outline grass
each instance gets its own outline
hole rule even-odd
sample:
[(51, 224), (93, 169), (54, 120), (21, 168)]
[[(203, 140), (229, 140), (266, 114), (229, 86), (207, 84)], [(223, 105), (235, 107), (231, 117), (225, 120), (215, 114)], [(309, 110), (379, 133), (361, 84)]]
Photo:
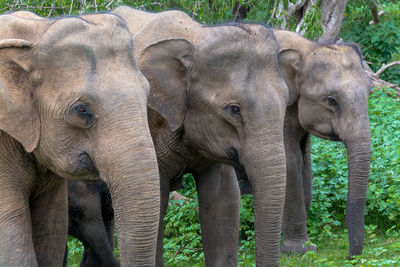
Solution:
[[(355, 260), (346, 260), (348, 249), (348, 238), (345, 230), (341, 230), (337, 232), (321, 238), (316, 237), (311, 238), (313, 243), (318, 247), (318, 252), (311, 251), (303, 255), (295, 254), (281, 255), (281, 266), (294, 266), (298, 267), (321, 266), (396, 266), (400, 266), (400, 234), (397, 229), (392, 229), (385, 232), (381, 232), (374, 226), (366, 227), (366, 236), (363, 255), (355, 257)], [(68, 259), (68, 266), (73, 267), (78, 267), (82, 253), (82, 244), (75, 238), (69, 237), (68, 242), (68, 246), (70, 251)], [(239, 266), (255, 266), (254, 247), (254, 242), (248, 241), (249, 243), (241, 249), (239, 256)], [(169, 264), (165, 266), (204, 266), (204, 263), (199, 263), (177, 262), (179, 263)], [(244, 251), (245, 247), (249, 248)]]
[(355, 257), (355, 260), (345, 260), (348, 252), (348, 243), (347, 234), (343, 232), (335, 237), (314, 241), (318, 248), (318, 252), (311, 251), (303, 255), (285, 255), (281, 256), (281, 266), (288, 266), (304, 267), (313, 266), (400, 266), (400, 234), (382, 235), (378, 235), (370, 231), (366, 236), (363, 255)]

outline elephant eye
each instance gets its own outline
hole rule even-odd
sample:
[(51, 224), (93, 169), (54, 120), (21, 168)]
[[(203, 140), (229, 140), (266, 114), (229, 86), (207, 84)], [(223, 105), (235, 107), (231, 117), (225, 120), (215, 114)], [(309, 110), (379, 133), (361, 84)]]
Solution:
[(334, 97), (330, 96), (329, 97), (328, 95), (327, 100), (329, 104), (329, 105), (333, 106), (337, 106), (338, 104), (338, 103)]
[(231, 108), (231, 112), (236, 115), (241, 115), (241, 112), (240, 107), (236, 106), (237, 105), (232, 105)]
[(80, 105), (82, 104), (78, 105), (75, 108), (75, 109), (79, 115), (87, 115), (89, 114), (88, 109), (86, 105)]
[(90, 108), (85, 104), (82, 103), (78, 103), (71, 108), (67, 119), (70, 124), (76, 127), (83, 128), (88, 128), (92, 126), (94, 121), (95, 121), (95, 117), (91, 112)]

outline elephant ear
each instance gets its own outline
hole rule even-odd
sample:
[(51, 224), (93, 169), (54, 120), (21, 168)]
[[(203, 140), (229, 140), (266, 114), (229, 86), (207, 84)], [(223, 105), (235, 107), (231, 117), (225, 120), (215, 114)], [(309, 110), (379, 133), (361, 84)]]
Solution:
[(20, 39), (5, 39), (0, 41), (0, 129), (14, 138), (23, 145), (27, 152), (32, 152), (38, 145), (40, 134), (40, 122), (38, 113), (33, 102), (31, 87), (29, 81), (29, 72), (31, 72), (33, 56), (32, 52), (33, 43)]
[(299, 89), (297, 81), (297, 77), (300, 70), (301, 59), (301, 55), (299, 51), (292, 49), (285, 49), (280, 52), (278, 56), (279, 66), (287, 85), (289, 89), (289, 97), (288, 106), (292, 105), (297, 99), (299, 94)]
[(145, 48), (139, 58), (138, 63), (140, 69), (149, 81), (151, 87), (148, 102), (148, 106), (160, 114), (168, 123), (169, 129), (173, 132), (180, 128), (183, 122), (186, 113), (187, 105), (187, 101), (188, 73), (193, 61), (194, 46), (185, 39), (178, 38), (159, 41)]

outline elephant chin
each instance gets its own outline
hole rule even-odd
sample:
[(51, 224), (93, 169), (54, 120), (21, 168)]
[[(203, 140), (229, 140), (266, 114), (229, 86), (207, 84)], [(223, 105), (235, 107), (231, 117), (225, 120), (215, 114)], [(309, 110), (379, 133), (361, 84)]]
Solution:
[(330, 133), (328, 134), (323, 134), (319, 132), (313, 130), (309, 130), (309, 134), (310, 133), (319, 138), (334, 141), (342, 141), (338, 134), (332, 129)]

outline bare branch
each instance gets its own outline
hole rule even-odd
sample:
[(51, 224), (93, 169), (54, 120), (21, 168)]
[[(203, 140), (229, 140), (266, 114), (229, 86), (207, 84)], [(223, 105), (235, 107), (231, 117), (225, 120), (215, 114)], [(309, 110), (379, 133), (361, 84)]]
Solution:
[(71, 3), (69, 13), (70, 16), (72, 12), (72, 8), (73, 6), (74, 0), (72, 0)]
[(273, 13), (272, 11), (271, 17), (274, 17), (276, 12), (277, 4), (278, 0), (274, 0)]
[(110, 10), (110, 6), (113, 4), (114, 0), (110, 1), (106, 6), (107, 10)]
[(390, 67), (389, 65), (393, 66), (399, 64), (400, 64), (399, 60), (391, 63), (397, 63), (392, 65), (390, 63), (386, 65), (385, 64), (375, 73), (373, 72), (365, 61), (363, 61), (363, 67), (370, 80), (372, 84), (372, 87), (383, 88), (383, 87), (390, 88), (394, 89), (400, 97), (400, 89), (399, 85), (387, 82), (379, 78), (379, 75), (386, 69)]
[(374, 74), (377, 78), (380, 77), (381, 74), (387, 69), (391, 67), (396, 65), (400, 65), (400, 61), (396, 61), (392, 62), (388, 64), (383, 64), (379, 70)]
[(171, 193), (170, 200), (175, 200), (173, 201), (182, 200), (188, 200), (190, 201), (193, 200), (189, 198), (184, 196), (185, 195), (182, 195), (176, 191), (172, 191)]

